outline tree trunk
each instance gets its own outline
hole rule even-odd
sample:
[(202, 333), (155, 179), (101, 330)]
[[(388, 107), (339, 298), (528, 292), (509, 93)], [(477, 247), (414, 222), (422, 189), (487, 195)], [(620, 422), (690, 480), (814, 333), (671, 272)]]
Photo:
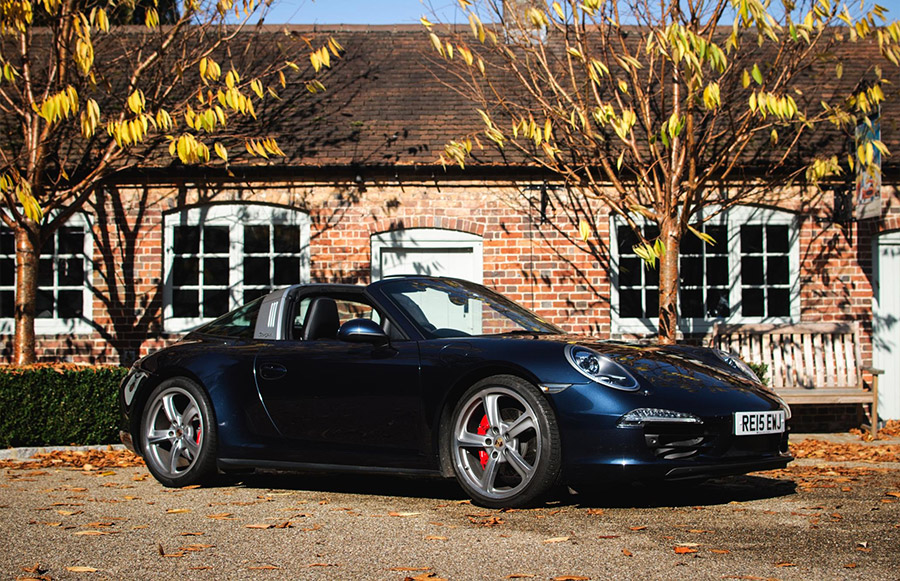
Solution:
[(679, 264), (681, 234), (678, 224), (678, 218), (674, 217), (664, 221), (660, 225), (660, 235), (665, 245), (666, 253), (660, 258), (659, 285), (659, 313), (658, 342), (663, 345), (674, 344), (677, 336), (678, 324)]
[(15, 330), (13, 360), (15, 365), (24, 365), (36, 362), (35, 345), (35, 310), (40, 248), (35, 235), (25, 225), (21, 225), (15, 230), (16, 244), (16, 283), (15, 306)]

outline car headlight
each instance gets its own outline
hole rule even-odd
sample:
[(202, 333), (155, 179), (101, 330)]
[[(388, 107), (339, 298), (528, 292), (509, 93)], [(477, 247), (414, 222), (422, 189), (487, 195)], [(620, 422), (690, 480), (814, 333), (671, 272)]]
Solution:
[(582, 346), (568, 344), (565, 350), (566, 357), (570, 364), (580, 373), (591, 380), (611, 388), (626, 391), (635, 391), (639, 389), (639, 385), (636, 379), (622, 366), (610, 358), (595, 351)]
[(659, 422), (668, 423), (703, 424), (702, 420), (698, 417), (691, 414), (687, 413), (664, 409), (652, 408), (639, 408), (631, 411), (621, 417), (617, 423), (621, 427), (643, 425), (649, 423), (655, 423)]
[(714, 352), (720, 360), (721, 360), (729, 367), (733, 369), (742, 375), (758, 384), (762, 384), (762, 382), (752, 369), (739, 357), (730, 353), (717, 349), (713, 349)]

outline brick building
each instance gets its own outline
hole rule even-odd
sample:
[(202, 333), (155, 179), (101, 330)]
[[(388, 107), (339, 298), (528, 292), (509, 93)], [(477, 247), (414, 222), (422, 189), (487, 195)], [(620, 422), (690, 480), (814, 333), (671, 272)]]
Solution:
[[(260, 166), (185, 168), (175, 164), (118, 176), (44, 250), (37, 334), (40, 359), (128, 364), (139, 356), (176, 340), (183, 332), (271, 289), (301, 281), (365, 282), (392, 274), (412, 272), (457, 276), (488, 284), (571, 332), (614, 338), (648, 335), (655, 327), (653, 272), (645, 270), (631, 250), (628, 229), (597, 207), (598, 242), (580, 243), (575, 220), (551, 203), (560, 194), (551, 177), (526, 166), (504, 163), (485, 151), (473, 167), (461, 170), (436, 163), (445, 142), (479, 123), (470, 106), (440, 84), (424, 62), (428, 39), (418, 27), (346, 27), (335, 34), (348, 53), (324, 80), (330, 91), (314, 99), (286, 95), (260, 117), (276, 119), (274, 129), (288, 158)], [(882, 218), (838, 226), (828, 221), (830, 207), (740, 207), (713, 223), (716, 246), (686, 239), (682, 259), (682, 334), (700, 341), (718, 319), (737, 323), (774, 322), (860, 321), (864, 330), (863, 359), (885, 366), (893, 346), (899, 346), (900, 294), (900, 208), (896, 162), (885, 160)], [(0, 230), (0, 334), (13, 333), (14, 247), (10, 231)], [(889, 370), (882, 383), (882, 418), (900, 418), (900, 369)], [(894, 105), (882, 112), (883, 139), (894, 152), (900, 150)], [(11, 341), (5, 341), (2, 356), (11, 357)]]

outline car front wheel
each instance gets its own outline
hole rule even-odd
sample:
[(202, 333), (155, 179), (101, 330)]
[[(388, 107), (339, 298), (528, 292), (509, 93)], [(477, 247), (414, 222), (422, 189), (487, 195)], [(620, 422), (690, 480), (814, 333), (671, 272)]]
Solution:
[(496, 376), (482, 380), (470, 388), (457, 403), (443, 432), (443, 444), (449, 453), (456, 478), (465, 491), (479, 504), (492, 508), (526, 506), (542, 498), (558, 480), (561, 464), (561, 444), (554, 412), (537, 388), (525, 381), (513, 376)]
[(143, 410), (141, 425), (141, 450), (149, 471), (163, 484), (170, 487), (179, 487), (206, 482), (216, 473), (216, 437), (214, 417), (208, 395), (194, 382), (185, 378), (173, 378), (163, 382), (153, 390)]

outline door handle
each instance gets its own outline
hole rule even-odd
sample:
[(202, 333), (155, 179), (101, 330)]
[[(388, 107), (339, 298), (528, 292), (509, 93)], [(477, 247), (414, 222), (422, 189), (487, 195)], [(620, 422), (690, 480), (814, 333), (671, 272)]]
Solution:
[(280, 364), (269, 363), (265, 364), (262, 364), (259, 369), (260, 379), (273, 380), (283, 378), (287, 373), (287, 368)]

